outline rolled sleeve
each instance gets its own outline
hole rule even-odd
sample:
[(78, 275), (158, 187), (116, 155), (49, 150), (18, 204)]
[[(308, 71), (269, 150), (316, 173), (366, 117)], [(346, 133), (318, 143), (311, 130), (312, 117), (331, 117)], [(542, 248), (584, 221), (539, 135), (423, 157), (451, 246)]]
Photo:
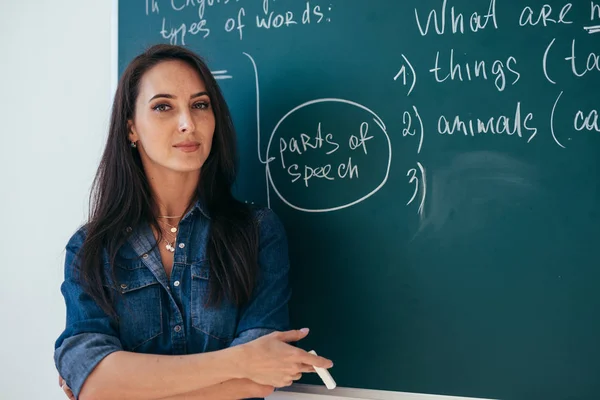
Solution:
[(59, 373), (73, 392), (76, 399), (78, 398), (82, 387), (86, 379), (100, 361), (113, 352), (123, 350), (119, 339), (116, 322), (105, 313), (90, 296), (85, 293), (77, 278), (77, 254), (83, 242), (83, 234), (80, 230), (69, 242), (66, 249), (65, 266), (65, 277), (61, 287), (61, 292), (64, 298), (66, 309), (66, 327), (55, 343), (54, 362)]
[(54, 356), (57, 369), (72, 391), (75, 397), (78, 398), (84, 383), (87, 378), (100, 361), (110, 354), (121, 349), (121, 345), (118, 339), (113, 336), (95, 333), (82, 333), (65, 339), (60, 347), (56, 349)]
[(261, 209), (257, 214), (260, 229), (259, 250), (259, 276), (255, 290), (249, 302), (243, 309), (236, 333), (236, 337), (230, 345), (234, 346), (249, 342), (274, 331), (284, 331), (290, 329), (288, 303), (291, 296), (291, 290), (289, 284), (289, 266), (288, 245), (284, 227), (281, 221), (271, 209)]

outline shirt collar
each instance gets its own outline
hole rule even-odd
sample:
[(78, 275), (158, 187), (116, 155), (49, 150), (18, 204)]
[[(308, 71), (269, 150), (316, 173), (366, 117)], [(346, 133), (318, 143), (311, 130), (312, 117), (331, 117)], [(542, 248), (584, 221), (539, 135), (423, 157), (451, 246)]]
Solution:
[[(197, 199), (193, 207), (182, 217), (182, 220), (185, 219), (195, 211), (197, 210), (198, 211), (205, 217), (209, 220), (211, 219), (209, 214), (205, 203), (200, 199)], [(130, 235), (132, 232), (132, 228), (127, 226), (126, 231), (127, 235)]]
[(195, 203), (191, 210), (183, 217), (185, 218), (191, 213), (196, 210), (197, 210), (209, 220), (211, 219), (206, 206), (205, 202), (201, 199), (199, 198)]

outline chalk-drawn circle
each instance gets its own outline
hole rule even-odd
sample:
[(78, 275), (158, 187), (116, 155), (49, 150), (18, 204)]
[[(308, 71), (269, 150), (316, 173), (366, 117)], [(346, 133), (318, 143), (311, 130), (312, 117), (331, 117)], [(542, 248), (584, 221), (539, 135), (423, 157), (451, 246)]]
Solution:
[[(358, 103), (349, 100), (334, 98), (324, 98), (309, 101), (299, 105), (291, 110), (282, 117), (276, 125), (269, 139), (267, 147), (267, 153), (266, 172), (270, 186), (282, 201), (290, 207), (303, 212), (329, 212), (343, 209), (357, 204), (369, 198), (381, 189), (387, 181), (391, 167), (392, 157), (392, 148), (390, 138), (387, 132), (385, 125), (380, 117), (374, 112), (368, 108)], [(376, 134), (382, 134), (385, 139), (387, 154), (387, 161), (383, 178), (376, 186), (374, 189), (370, 189), (366, 194), (362, 194), (340, 204), (323, 207), (308, 207), (297, 204), (292, 200), (284, 196), (272, 176), (270, 164), (276, 160), (276, 157), (271, 157), (271, 146), (282, 124), (290, 117), (299, 111), (322, 103), (336, 103), (348, 106), (353, 109), (347, 112), (355, 112), (358, 110), (368, 113), (370, 118), (374, 121), (379, 130)]]

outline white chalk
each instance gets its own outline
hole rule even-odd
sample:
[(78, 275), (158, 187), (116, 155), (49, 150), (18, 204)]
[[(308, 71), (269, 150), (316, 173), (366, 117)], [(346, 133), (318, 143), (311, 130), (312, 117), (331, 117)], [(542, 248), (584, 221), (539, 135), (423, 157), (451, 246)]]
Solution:
[[(321, 368), (319, 367), (313, 366), (315, 370), (324, 383), (326, 387), (330, 390), (335, 388), (336, 387), (336, 383), (327, 369)], [(315, 355), (317, 355), (317, 353), (313, 350), (312, 350), (308, 352)]]

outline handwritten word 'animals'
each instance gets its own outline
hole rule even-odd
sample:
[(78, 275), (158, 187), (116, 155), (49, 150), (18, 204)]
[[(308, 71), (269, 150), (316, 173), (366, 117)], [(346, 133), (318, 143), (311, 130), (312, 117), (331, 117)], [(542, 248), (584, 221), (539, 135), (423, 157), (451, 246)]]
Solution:
[(532, 113), (527, 113), (524, 118), (522, 117), (521, 104), (519, 101), (515, 108), (514, 115), (512, 118), (506, 115), (502, 115), (485, 119), (464, 119), (457, 115), (454, 119), (446, 117), (442, 115), (438, 120), (438, 133), (442, 135), (452, 135), (455, 133), (461, 133), (466, 136), (473, 136), (482, 134), (501, 135), (514, 136), (527, 139), (527, 144), (535, 137), (538, 131), (536, 127), (530, 125), (534, 117)]

